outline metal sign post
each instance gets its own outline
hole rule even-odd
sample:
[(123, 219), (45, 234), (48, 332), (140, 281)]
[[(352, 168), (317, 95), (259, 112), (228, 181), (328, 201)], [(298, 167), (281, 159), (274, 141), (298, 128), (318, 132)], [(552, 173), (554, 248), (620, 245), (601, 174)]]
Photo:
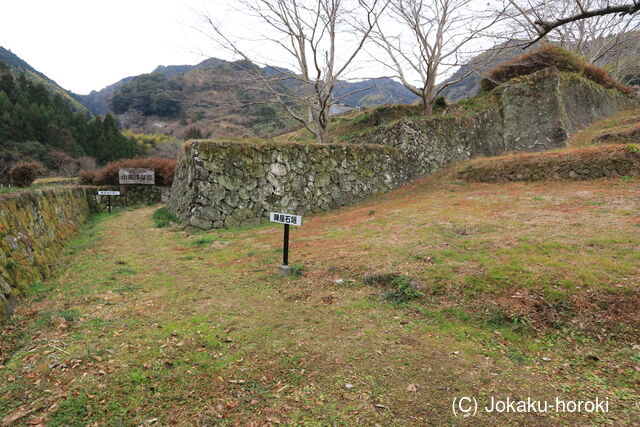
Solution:
[(107, 206), (109, 214), (111, 214), (112, 210), (111, 196), (120, 196), (120, 191), (101, 190), (97, 192), (99, 196), (107, 196)]
[(270, 212), (270, 219), (271, 222), (284, 224), (283, 253), (283, 265), (278, 268), (278, 273), (285, 275), (291, 275), (291, 268), (289, 265), (289, 239), (290, 225), (301, 226), (302, 224), (302, 216), (289, 214)]

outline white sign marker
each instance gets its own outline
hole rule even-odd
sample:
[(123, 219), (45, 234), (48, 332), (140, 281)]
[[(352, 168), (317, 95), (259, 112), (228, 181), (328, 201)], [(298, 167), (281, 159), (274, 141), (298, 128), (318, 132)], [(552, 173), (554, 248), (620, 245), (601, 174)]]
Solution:
[(135, 168), (120, 168), (119, 171), (119, 184), (144, 184), (151, 185), (155, 184), (155, 174), (153, 169)]
[(103, 196), (120, 196), (120, 191), (114, 191), (100, 190), (99, 192), (98, 190), (98, 195)]
[(281, 213), (270, 212), (270, 222), (279, 223), (289, 225), (301, 226), (303, 217), (299, 215), (296, 215)]

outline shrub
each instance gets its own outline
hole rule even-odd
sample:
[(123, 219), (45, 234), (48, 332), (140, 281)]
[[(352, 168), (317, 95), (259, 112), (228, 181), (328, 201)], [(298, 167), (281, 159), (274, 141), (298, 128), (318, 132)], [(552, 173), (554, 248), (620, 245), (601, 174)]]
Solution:
[(433, 102), (433, 108), (442, 110), (446, 109), (448, 105), (445, 98), (443, 96), (439, 96), (435, 98)]
[(15, 164), (9, 171), (9, 178), (12, 184), (13, 185), (19, 187), (26, 187), (32, 184), (35, 179), (44, 174), (46, 170), (40, 162), (23, 162)]
[(592, 64), (588, 64), (584, 58), (574, 53), (553, 45), (545, 45), (538, 49), (507, 61), (497, 67), (485, 75), (481, 80), (480, 84), (482, 90), (490, 90), (511, 79), (516, 77), (533, 73), (547, 68), (554, 67), (562, 71), (581, 73), (587, 78), (605, 87), (617, 89), (630, 96), (634, 94), (631, 88), (622, 84), (614, 79), (603, 69)]
[(48, 152), (46, 164), (51, 169), (61, 176), (74, 176), (78, 173), (80, 169), (78, 161), (65, 152), (60, 150), (53, 150)]
[(184, 138), (185, 140), (198, 139), (202, 139), (203, 135), (200, 129), (196, 127), (190, 127), (185, 134)]
[(119, 169), (124, 168), (140, 168), (153, 169), (155, 172), (155, 184), (168, 186), (172, 184), (176, 165), (176, 161), (171, 159), (152, 157), (143, 158), (125, 159), (112, 162), (95, 171), (82, 171), (80, 174), (80, 180), (81, 184), (90, 185), (119, 185)]
[(153, 214), (152, 217), (155, 227), (159, 228), (163, 228), (168, 226), (172, 223), (178, 223), (179, 221), (177, 217), (173, 214), (165, 207), (157, 209)]
[(77, 159), (78, 164), (81, 171), (94, 170), (97, 168), (96, 161), (96, 159), (92, 157), (86, 156), (84, 156)]
[(401, 275), (396, 275), (388, 286), (391, 289), (382, 296), (388, 302), (400, 305), (405, 304), (414, 299), (420, 298), (424, 295), (412, 281), (408, 277)]

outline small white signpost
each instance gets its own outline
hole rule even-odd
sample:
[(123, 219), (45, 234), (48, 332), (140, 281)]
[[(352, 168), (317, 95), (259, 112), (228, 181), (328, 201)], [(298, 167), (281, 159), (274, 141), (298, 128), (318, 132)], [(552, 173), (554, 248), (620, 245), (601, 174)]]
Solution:
[(293, 225), (300, 226), (302, 225), (302, 216), (298, 215), (270, 212), (270, 222)]
[(112, 207), (111, 200), (111, 196), (120, 196), (120, 191), (104, 190), (99, 190), (98, 193), (99, 196), (107, 196), (107, 205), (109, 214), (111, 213)]
[(284, 275), (288, 275), (291, 274), (291, 268), (288, 264), (289, 242), (289, 231), (290, 225), (301, 226), (303, 217), (299, 215), (297, 215), (282, 213), (270, 212), (270, 222), (284, 224), (283, 258), (283, 265), (279, 267), (279, 272)]

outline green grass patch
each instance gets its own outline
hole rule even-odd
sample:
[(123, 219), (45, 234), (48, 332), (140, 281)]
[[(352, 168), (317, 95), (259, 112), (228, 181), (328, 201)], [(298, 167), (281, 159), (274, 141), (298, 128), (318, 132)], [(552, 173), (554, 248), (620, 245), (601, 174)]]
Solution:
[(392, 279), (388, 286), (390, 290), (383, 294), (383, 299), (395, 305), (404, 305), (412, 300), (420, 298), (425, 294), (415, 286), (408, 277), (400, 275)]
[(220, 240), (220, 238), (216, 236), (202, 236), (204, 237), (199, 237), (195, 239), (191, 242), (191, 246), (198, 247), (203, 247), (209, 245), (214, 242)]
[(152, 217), (153, 223), (156, 228), (163, 228), (167, 227), (173, 223), (175, 224), (179, 223), (179, 219), (165, 207), (163, 207), (158, 209), (153, 212)]

